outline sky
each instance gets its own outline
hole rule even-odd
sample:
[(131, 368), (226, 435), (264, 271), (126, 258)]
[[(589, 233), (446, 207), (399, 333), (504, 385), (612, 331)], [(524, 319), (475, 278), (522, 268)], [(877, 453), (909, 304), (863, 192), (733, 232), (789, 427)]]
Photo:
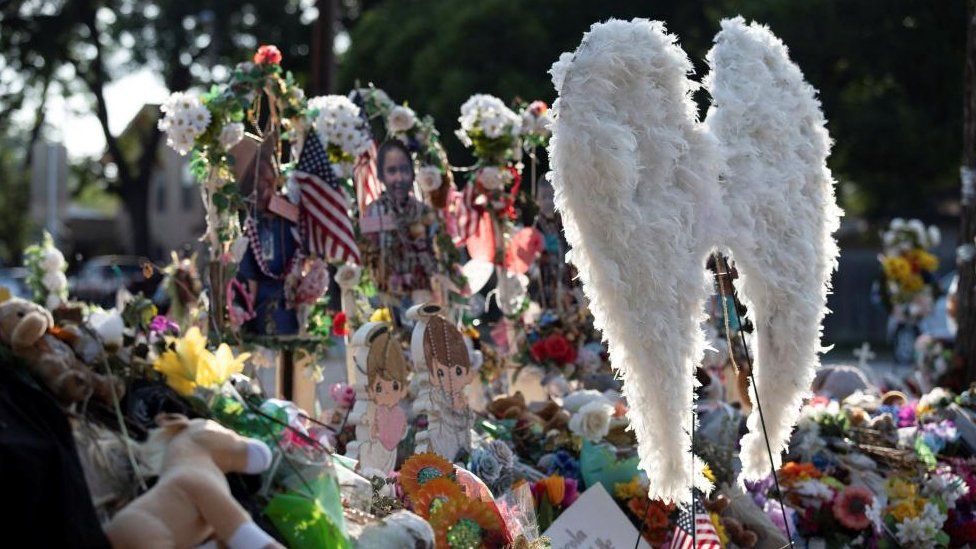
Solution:
[[(60, 93), (52, 92), (48, 99), (47, 115), (50, 126), (53, 130), (51, 137), (64, 143), (70, 157), (76, 159), (81, 157), (98, 155), (104, 150), (105, 142), (99, 122), (87, 106), (83, 97), (77, 96), (66, 98)], [(109, 124), (111, 132), (117, 136), (145, 103), (161, 103), (168, 95), (168, 91), (160, 78), (147, 68), (116, 80), (107, 86), (105, 92), (108, 106)]]

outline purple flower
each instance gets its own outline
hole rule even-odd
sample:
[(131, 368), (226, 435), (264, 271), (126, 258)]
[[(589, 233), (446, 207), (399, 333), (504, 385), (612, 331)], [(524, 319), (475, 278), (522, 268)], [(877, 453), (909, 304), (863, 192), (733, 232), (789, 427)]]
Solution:
[(914, 426), (916, 422), (915, 407), (914, 402), (912, 405), (904, 406), (898, 411), (898, 427), (907, 427)]
[(579, 497), (578, 482), (576, 479), (567, 478), (564, 480), (565, 484), (565, 489), (564, 498), (562, 504), (563, 508), (569, 507)]
[(163, 315), (156, 315), (149, 324), (149, 329), (150, 333), (179, 335), (180, 331), (180, 326)]

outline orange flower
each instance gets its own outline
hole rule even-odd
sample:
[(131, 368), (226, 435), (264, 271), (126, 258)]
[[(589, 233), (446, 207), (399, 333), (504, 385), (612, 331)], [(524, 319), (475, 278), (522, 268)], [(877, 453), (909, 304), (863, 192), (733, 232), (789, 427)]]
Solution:
[(553, 506), (559, 506), (563, 501), (565, 494), (565, 481), (563, 477), (559, 475), (553, 475), (543, 479), (548, 499)]
[(442, 477), (432, 479), (423, 485), (412, 499), (413, 506), (413, 510), (425, 520), (429, 521), (432, 513), (438, 508), (449, 501), (460, 498), (466, 497), (457, 483), (446, 477)]
[(499, 515), (492, 505), (481, 501), (467, 498), (462, 498), (447, 501), (432, 513), (430, 522), (435, 534), (436, 549), (465, 549), (498, 547), (506, 545), (506, 531)]
[(779, 472), (779, 478), (780, 482), (786, 485), (791, 485), (802, 480), (815, 479), (821, 478), (822, 474), (812, 463), (788, 462), (782, 466)]
[(405, 461), (399, 473), (399, 481), (405, 492), (412, 500), (424, 484), (431, 480), (441, 477), (454, 478), (454, 468), (452, 464), (442, 457), (433, 453), (414, 454)]

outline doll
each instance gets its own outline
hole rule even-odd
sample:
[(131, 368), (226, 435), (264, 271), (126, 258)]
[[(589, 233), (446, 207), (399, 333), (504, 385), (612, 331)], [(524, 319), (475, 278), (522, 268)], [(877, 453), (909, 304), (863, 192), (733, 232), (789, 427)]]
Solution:
[(360, 328), (355, 339), (363, 338), (368, 349), (366, 357), (366, 394), (368, 401), (366, 413), (357, 428), (357, 437), (361, 442), (359, 448), (360, 470), (374, 469), (385, 474), (394, 469), (397, 455), (397, 447), (407, 431), (406, 415), (400, 404), (407, 392), (409, 370), (399, 342), (386, 324), (370, 323)]

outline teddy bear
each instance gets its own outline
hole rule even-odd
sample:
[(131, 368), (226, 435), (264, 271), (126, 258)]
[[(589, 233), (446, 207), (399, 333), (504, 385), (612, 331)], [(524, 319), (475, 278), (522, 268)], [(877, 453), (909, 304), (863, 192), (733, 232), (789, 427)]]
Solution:
[(0, 341), (10, 347), (14, 355), (25, 361), (31, 374), (45, 385), (64, 406), (83, 400), (90, 394), (107, 403), (113, 402), (112, 389), (120, 399), (125, 386), (115, 376), (103, 376), (92, 372), (78, 359), (69, 343), (56, 336), (54, 322), (50, 312), (39, 305), (20, 298), (12, 298), (0, 304)]

